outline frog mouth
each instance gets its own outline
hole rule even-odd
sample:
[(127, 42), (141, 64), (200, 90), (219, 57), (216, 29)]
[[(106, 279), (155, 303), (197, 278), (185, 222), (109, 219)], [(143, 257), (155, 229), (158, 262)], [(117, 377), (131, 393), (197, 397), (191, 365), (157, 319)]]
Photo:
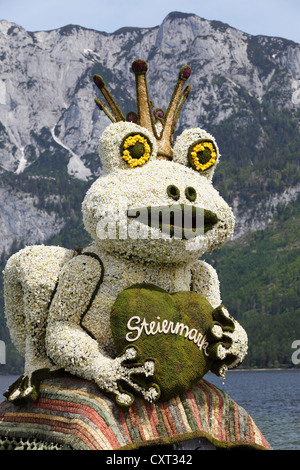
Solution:
[(212, 211), (191, 205), (179, 204), (174, 205), (160, 206), (151, 206), (132, 209), (127, 210), (127, 217), (135, 220), (145, 225), (158, 229), (163, 233), (168, 235), (173, 238), (190, 239), (206, 233), (214, 227), (214, 226), (219, 220), (216, 214)]

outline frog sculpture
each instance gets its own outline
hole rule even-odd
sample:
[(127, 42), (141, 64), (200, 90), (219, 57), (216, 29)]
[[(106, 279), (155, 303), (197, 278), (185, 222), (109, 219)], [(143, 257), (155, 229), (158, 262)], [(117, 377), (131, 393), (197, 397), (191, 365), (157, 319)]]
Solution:
[[(247, 334), (221, 303), (218, 277), (214, 268), (200, 258), (203, 254), (223, 245), (233, 235), (234, 219), (232, 211), (212, 184), (212, 176), (221, 156), (214, 137), (201, 128), (186, 129), (173, 143), (175, 126), (190, 89), (184, 86), (191, 73), (190, 67), (182, 66), (167, 112), (155, 107), (149, 99), (147, 83), (147, 63), (139, 58), (132, 65), (137, 89), (137, 113), (131, 112), (125, 118), (100, 76), (95, 74), (94, 81), (108, 103), (95, 99), (98, 105), (112, 121), (100, 137), (99, 152), (104, 172), (90, 187), (82, 204), (84, 225), (94, 241), (80, 252), (53, 246), (36, 245), (24, 248), (9, 259), (4, 272), (6, 318), (12, 340), (17, 348), (25, 357), (25, 372), (6, 392), (7, 399), (15, 403), (38, 398), (40, 381), (48, 374), (62, 371), (94, 382), (120, 406), (131, 406), (137, 392), (150, 402), (169, 397), (187, 389), (209, 370), (222, 377), (228, 368), (239, 366), (247, 352)], [(143, 352), (143, 340), (148, 346)]]

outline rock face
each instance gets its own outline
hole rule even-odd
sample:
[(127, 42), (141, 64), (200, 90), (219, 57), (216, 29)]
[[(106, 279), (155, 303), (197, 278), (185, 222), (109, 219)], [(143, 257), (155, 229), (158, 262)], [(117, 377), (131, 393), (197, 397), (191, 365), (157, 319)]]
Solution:
[[(111, 34), (71, 25), (52, 31), (29, 32), (17, 25), (4, 20), (0, 22), (0, 173), (2, 191), (7, 195), (1, 199), (1, 219), (4, 229), (1, 235), (0, 252), (9, 245), (13, 238), (21, 236), (25, 242), (36, 243), (60, 231), (63, 219), (55, 213), (55, 204), (44, 214), (33, 201), (42, 195), (23, 192), (15, 181), (13, 192), (6, 185), (6, 174), (19, 176), (18, 182), (31, 178), (50, 177), (54, 169), (69, 178), (71, 187), (75, 179), (90, 182), (99, 174), (100, 166), (97, 155), (97, 144), (100, 134), (109, 122), (94, 104), (93, 99), (97, 94), (92, 79), (94, 72), (102, 75), (124, 113), (135, 109), (135, 87), (130, 65), (138, 56), (149, 63), (149, 92), (156, 105), (163, 108), (167, 105), (177, 72), (182, 65), (189, 64), (193, 71), (191, 78), (192, 92), (183, 110), (178, 131), (198, 126), (207, 128), (221, 126), (239, 111), (240, 117), (238, 125), (246, 128), (254, 117), (254, 110), (262, 107), (265, 102), (281, 112), (293, 116), (300, 107), (300, 45), (284, 39), (249, 35), (220, 22), (205, 20), (195, 15), (173, 12), (168, 15), (160, 26), (153, 28), (124, 28)], [(33, 238), (25, 222), (19, 230), (13, 229), (24, 212), (30, 223), (36, 218), (43, 218)], [(262, 122), (259, 126), (255, 150), (263, 149), (266, 142), (265, 129)], [(237, 218), (246, 216), (240, 209), (239, 197), (235, 197)], [(270, 194), (271, 200), (280, 200), (283, 190)], [(294, 185), (286, 194), (298, 194), (299, 186)], [(226, 159), (231, 157), (233, 149), (225, 149)], [(253, 229), (263, 223), (259, 216)], [(12, 220), (7, 221), (6, 212), (11, 214)], [(249, 217), (253, 221), (253, 212), (251, 206)], [(60, 195), (53, 190), (54, 199)], [(266, 202), (260, 197), (263, 207)], [(51, 172), (47, 167), (50, 160)]]
[(0, 198), (3, 204), (2, 210), (0, 215), (1, 237), (1, 241), (2, 247), (7, 251), (10, 247), (12, 238), (20, 242), (26, 240), (26, 244), (34, 243), (38, 240), (42, 243), (64, 226), (64, 220), (56, 216), (55, 212), (48, 213), (44, 210), (39, 210), (36, 206), (38, 201), (36, 196), (33, 198), (31, 194), (15, 191), (11, 191), (4, 188), (0, 188)]

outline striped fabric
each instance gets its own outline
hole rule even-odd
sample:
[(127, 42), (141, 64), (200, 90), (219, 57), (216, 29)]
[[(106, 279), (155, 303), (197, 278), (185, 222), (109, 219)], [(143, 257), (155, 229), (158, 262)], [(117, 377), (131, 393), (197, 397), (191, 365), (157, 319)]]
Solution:
[(75, 450), (120, 450), (135, 449), (144, 446), (171, 444), (197, 438), (205, 438), (215, 446), (228, 448), (242, 446), (258, 449), (271, 449), (268, 443), (246, 411), (235, 403), (228, 395), (203, 379), (188, 392), (168, 401), (150, 404), (138, 397), (129, 410), (123, 410), (115, 405), (114, 402), (101, 393), (95, 384), (72, 377), (45, 380), (41, 387), (41, 395), (37, 402), (20, 406), (16, 406), (5, 401), (0, 406), (0, 440), (24, 439), (56, 445)]

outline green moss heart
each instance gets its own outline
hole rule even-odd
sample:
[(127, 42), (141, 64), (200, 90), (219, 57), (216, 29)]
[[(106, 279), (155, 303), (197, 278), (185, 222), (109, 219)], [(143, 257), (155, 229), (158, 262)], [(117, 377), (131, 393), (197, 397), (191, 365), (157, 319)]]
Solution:
[[(213, 308), (204, 297), (193, 292), (185, 291), (172, 294), (156, 286), (148, 284), (138, 284), (126, 289), (119, 294), (112, 308), (111, 315), (111, 327), (117, 353), (122, 354), (127, 347), (132, 346), (136, 347), (139, 353), (138, 357), (139, 363), (152, 358), (155, 362), (155, 376), (151, 378), (151, 382), (155, 382), (161, 389), (161, 399), (166, 400), (189, 389), (197, 381), (207, 373), (212, 363), (206, 352), (208, 345), (206, 331), (213, 321), (212, 314)], [(135, 380), (142, 385), (146, 385), (146, 380), (140, 377)]]

